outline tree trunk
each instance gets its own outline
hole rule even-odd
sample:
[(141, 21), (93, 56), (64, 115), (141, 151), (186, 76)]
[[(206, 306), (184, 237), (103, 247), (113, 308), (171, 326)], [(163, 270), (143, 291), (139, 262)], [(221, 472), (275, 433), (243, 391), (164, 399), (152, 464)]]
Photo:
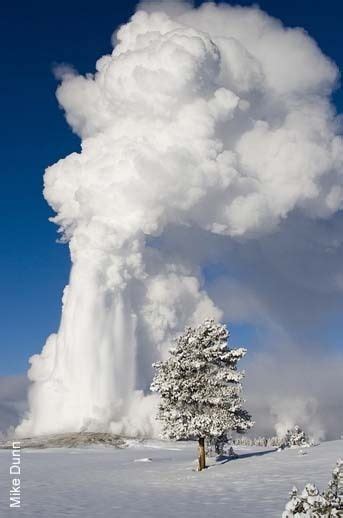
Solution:
[(198, 460), (199, 464), (198, 467), (198, 471), (201, 471), (206, 468), (205, 448), (205, 437), (204, 439), (203, 437), (198, 439), (198, 454), (199, 452)]

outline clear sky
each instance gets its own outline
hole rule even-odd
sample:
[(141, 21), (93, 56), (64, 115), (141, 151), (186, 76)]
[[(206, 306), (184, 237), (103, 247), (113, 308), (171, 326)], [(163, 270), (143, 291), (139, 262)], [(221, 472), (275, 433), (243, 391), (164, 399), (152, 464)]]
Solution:
[[(47, 220), (52, 213), (42, 196), (42, 180), (45, 167), (79, 148), (79, 140), (68, 127), (55, 98), (56, 82), (52, 73), (54, 63), (69, 62), (81, 73), (92, 72), (97, 58), (111, 50), (110, 37), (115, 28), (127, 20), (134, 10), (135, 2), (118, 0), (112, 2), (101, 0), (94, 2), (72, 0), (53, 3), (38, 0), (32, 2), (22, 1), (8, 2), (2, 6), (1, 37), (2, 58), (1, 75), (2, 92), (1, 101), (1, 112), (3, 124), (2, 146), (1, 233), (1, 315), (0, 338), (1, 350), (0, 375), (23, 373), (26, 369), (28, 357), (41, 349), (48, 334), (58, 329), (62, 290), (68, 279), (69, 267), (68, 246), (56, 244), (56, 226)], [(342, 29), (343, 3), (339, 0), (260, 0), (260, 7), (289, 26), (302, 26), (313, 36), (323, 51), (333, 59), (341, 70), (343, 64)], [(246, 325), (235, 328), (235, 341), (244, 343), (252, 332)], [(338, 90), (333, 98), (339, 112), (343, 112), (343, 92)], [(257, 3), (248, 1), (232, 2), (230, 4), (251, 5)], [(332, 332), (335, 339), (336, 331), (334, 326)]]

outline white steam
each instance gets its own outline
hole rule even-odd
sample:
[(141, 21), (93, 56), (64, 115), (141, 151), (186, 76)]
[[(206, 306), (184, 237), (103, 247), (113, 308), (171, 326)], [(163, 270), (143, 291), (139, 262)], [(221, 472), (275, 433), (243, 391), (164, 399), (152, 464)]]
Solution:
[(328, 96), (337, 81), (337, 68), (302, 29), (287, 29), (257, 8), (240, 8), (206, 3), (198, 9), (178, 3), (143, 4), (133, 18), (116, 33), (113, 53), (99, 58), (94, 75), (79, 76), (70, 68), (63, 66), (57, 72), (62, 81), (56, 94), (72, 129), (82, 138), (82, 151), (70, 155), (46, 170), (44, 195), (56, 214), (54, 219), (69, 242), (72, 264), (69, 286), (65, 289), (59, 333), (50, 336), (41, 354), (32, 357), (29, 378), (34, 382), (30, 392), (30, 412), (16, 432), (22, 435), (90, 429), (150, 435), (154, 429), (152, 396), (146, 395), (151, 377), (151, 362), (166, 354), (170, 339), (186, 325), (210, 316), (220, 318), (222, 313), (206, 293), (198, 265), (179, 254), (170, 258), (163, 248), (163, 239), (171, 228), (183, 228), (191, 241), (194, 229), (201, 229), (205, 241), (215, 234), (231, 239), (253, 239), (276, 229), (295, 210), (310, 218), (328, 218), (343, 207), (342, 141)]

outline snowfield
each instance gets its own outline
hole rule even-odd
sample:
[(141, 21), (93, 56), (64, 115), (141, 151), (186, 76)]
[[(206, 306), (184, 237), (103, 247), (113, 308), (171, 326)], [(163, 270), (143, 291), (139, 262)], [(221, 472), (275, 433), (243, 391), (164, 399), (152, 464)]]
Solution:
[(96, 446), (75, 448), (21, 449), (21, 509), (9, 509), (9, 493), (12, 477), (9, 473), (12, 456), (11, 450), (0, 450), (0, 516), (6, 518), (11, 516), (53, 518), (57, 517), (112, 518), (220, 518), (277, 518), (281, 516), (293, 485), (302, 490), (306, 482), (315, 482), (321, 491), (330, 479), (330, 474), (338, 457), (343, 455), (343, 440), (323, 443), (316, 447), (303, 449), (304, 455), (299, 454), (299, 449), (290, 449), (280, 452), (262, 448), (234, 448), (240, 457), (231, 460), (227, 458), (217, 461), (213, 458), (209, 459), (209, 468), (200, 473), (196, 472), (196, 444), (191, 442), (175, 442), (147, 441), (143, 443), (131, 441), (126, 449), (118, 449), (108, 446)]

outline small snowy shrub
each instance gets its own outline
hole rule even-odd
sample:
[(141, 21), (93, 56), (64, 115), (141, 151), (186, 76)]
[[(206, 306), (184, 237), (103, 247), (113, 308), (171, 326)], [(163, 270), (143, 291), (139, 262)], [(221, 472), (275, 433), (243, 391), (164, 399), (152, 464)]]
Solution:
[(207, 452), (209, 456), (222, 455), (227, 453), (229, 449), (229, 444), (233, 443), (232, 442), (232, 439), (225, 433), (221, 434), (221, 435), (213, 437), (209, 437), (206, 442), (207, 448)]
[(291, 498), (287, 504), (284, 512), (281, 518), (314, 518), (323, 517), (327, 518), (336, 517), (343, 518), (343, 461), (339, 459), (332, 473), (332, 478), (328, 485), (328, 487), (321, 495), (315, 485), (311, 484), (307, 484), (300, 496), (295, 486), (290, 494)]
[(258, 437), (252, 438), (243, 436), (241, 437), (235, 437), (232, 441), (234, 445), (245, 446), (250, 446), (273, 447), (280, 447), (285, 441), (279, 437), (275, 436), (267, 438), (265, 437)]
[(308, 437), (304, 431), (297, 425), (295, 425), (293, 429), (287, 431), (286, 435), (283, 441), (283, 445), (286, 447), (294, 447), (299, 446), (303, 447), (310, 446), (310, 441)]

